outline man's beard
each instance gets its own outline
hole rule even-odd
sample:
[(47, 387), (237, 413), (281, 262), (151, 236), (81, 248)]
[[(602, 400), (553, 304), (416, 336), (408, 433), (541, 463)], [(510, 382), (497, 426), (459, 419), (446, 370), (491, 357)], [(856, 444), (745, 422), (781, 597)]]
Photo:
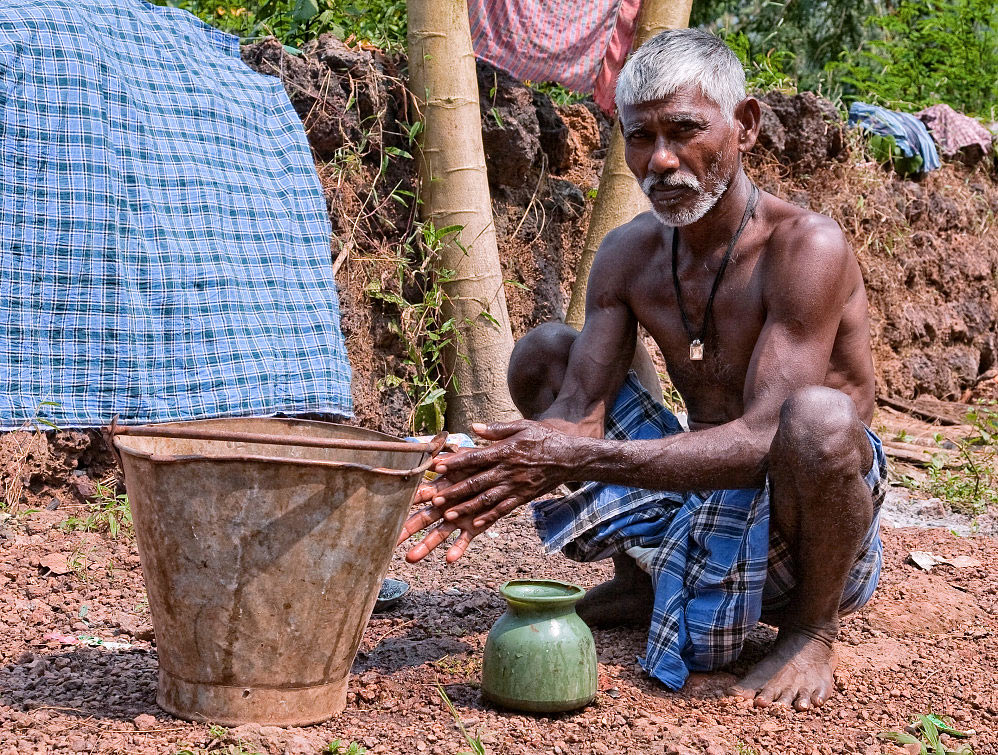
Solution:
[(652, 204), (653, 212), (662, 223), (671, 227), (677, 227), (689, 225), (703, 218), (716, 204), (728, 187), (731, 178), (720, 175), (721, 169), (718, 161), (709, 167), (703, 184), (694, 176), (680, 173), (662, 174), (651, 172), (642, 180), (641, 187), (650, 199), (653, 188), (660, 187), (669, 189), (686, 188), (697, 194), (692, 204), (685, 208), (672, 211), (659, 209)]

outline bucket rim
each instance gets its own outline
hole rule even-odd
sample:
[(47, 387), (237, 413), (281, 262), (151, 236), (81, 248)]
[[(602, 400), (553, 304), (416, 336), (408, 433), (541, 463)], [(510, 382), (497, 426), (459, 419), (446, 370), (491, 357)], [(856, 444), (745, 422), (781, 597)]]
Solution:
[[(202, 454), (165, 454), (135, 449), (127, 444), (127, 439), (135, 436), (115, 434), (113, 423), (108, 434), (115, 450), (120, 454), (161, 464), (182, 463), (196, 461), (227, 462), (231, 463), (255, 462), (336, 469), (353, 469), (383, 475), (406, 478), (418, 474), (422, 475), (429, 467), (443, 443), (443, 438), (431, 453), (427, 453), (425, 444), (412, 444), (411, 450), (406, 448), (394, 449), (395, 452), (418, 454), (422, 456), (420, 463), (410, 469), (397, 469), (367, 465), (355, 462), (268, 456), (244, 452), (232, 452), (209, 456)], [(153, 426), (159, 430), (201, 428), (235, 420), (273, 420), (301, 425), (329, 428), (348, 428), (350, 432), (368, 436), (372, 443), (400, 444), (407, 445), (402, 439), (375, 430), (339, 423), (271, 417), (242, 417), (238, 418), (216, 418), (165, 423), (158, 423)], [(276, 441), (267, 445), (282, 445)], [(214, 442), (208, 438), (204, 442)], [(171, 437), (165, 434), (158, 437)]]

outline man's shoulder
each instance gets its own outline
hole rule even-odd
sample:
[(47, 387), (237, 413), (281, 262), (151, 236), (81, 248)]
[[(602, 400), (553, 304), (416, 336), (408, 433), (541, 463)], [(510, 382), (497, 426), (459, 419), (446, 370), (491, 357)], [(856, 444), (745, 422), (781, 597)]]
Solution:
[(853, 259), (847, 240), (839, 224), (830, 217), (792, 204), (770, 195), (771, 202), (767, 210), (772, 228), (769, 245), (770, 261), (782, 267), (815, 264), (841, 266)]
[(791, 312), (814, 305), (828, 296), (848, 296), (858, 286), (862, 286), (862, 278), (857, 261), (839, 224), (830, 217), (777, 200), (777, 204), (772, 204), (766, 209), (772, 229), (764, 258), (764, 296), (770, 309)]
[(600, 254), (614, 257), (619, 262), (637, 255), (644, 259), (662, 245), (664, 239), (670, 237), (671, 231), (660, 222), (650, 210), (638, 215), (626, 223), (608, 232), (601, 245)]

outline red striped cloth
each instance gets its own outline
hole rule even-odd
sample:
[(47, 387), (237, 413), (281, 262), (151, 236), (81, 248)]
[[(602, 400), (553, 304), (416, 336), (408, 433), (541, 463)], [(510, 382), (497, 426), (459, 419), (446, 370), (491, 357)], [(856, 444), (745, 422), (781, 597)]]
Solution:
[(594, 93), (594, 99), (606, 111), (612, 111), (615, 81), (633, 40), (640, 0), (479, 0), (468, 0), (471, 33), (476, 56), (508, 72), (520, 80), (537, 82), (554, 81), (574, 91)]

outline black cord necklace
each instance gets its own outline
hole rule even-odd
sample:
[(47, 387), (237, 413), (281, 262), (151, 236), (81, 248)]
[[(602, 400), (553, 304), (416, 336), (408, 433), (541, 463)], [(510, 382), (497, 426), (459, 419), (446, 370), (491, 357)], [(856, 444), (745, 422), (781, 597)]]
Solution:
[(736, 243), (753, 215), (759, 196), (759, 189), (752, 183), (752, 190), (739, 226), (728, 246), (712, 286), (707, 303), (702, 324), (699, 333), (694, 332), (684, 309), (678, 273), (678, 254), (679, 238), (678, 227), (674, 231), (672, 246), (672, 272), (677, 301), (682, 321), (690, 341), (689, 359), (697, 362), (704, 358), (704, 344), (712, 315), (712, 308), (714, 299)]

